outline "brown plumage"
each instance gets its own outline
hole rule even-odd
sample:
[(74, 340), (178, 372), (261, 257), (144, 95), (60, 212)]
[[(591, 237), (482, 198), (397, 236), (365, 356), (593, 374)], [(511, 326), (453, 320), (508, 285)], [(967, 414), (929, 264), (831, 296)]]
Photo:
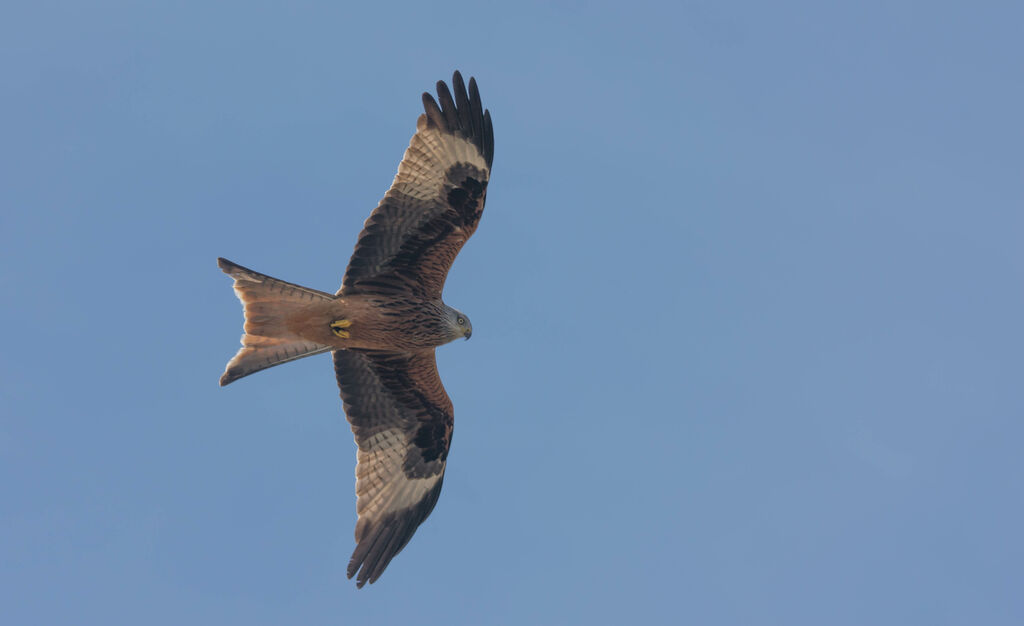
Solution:
[(434, 347), (471, 335), (472, 328), (466, 316), (443, 303), (441, 296), (447, 273), (458, 252), (476, 229), (484, 206), (493, 152), (493, 132), (489, 112), (483, 109), (475, 80), (471, 78), (467, 89), (459, 72), (454, 73), (451, 93), (443, 81), (437, 83), (438, 102), (429, 94), (423, 93), (424, 110), (391, 188), (364, 224), (338, 293), (332, 294), (281, 281), (219, 258), (219, 267), (235, 279), (234, 288), (244, 307), (246, 322), (241, 349), (229, 363), (220, 381), (223, 386), (264, 368), (331, 350), (341, 396), (358, 447), (356, 477), (357, 508), (356, 547), (346, 573), (360, 586), (376, 580), (433, 509), (441, 489), (453, 426), (453, 408), (437, 372)]

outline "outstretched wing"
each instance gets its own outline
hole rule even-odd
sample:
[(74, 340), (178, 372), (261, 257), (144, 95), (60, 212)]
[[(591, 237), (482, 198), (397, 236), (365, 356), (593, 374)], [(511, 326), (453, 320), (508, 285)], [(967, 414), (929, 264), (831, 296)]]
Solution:
[(439, 105), (429, 93), (422, 94), (425, 113), (418, 118), (417, 129), (404, 156), (392, 185), (381, 202), (365, 222), (338, 294), (411, 292), (427, 299), (439, 298), (449, 269), (460, 249), (476, 229), (484, 205), (493, 155), (493, 131), (489, 111), (483, 110), (475, 80), (470, 78), (468, 94), (460, 72), (453, 75), (454, 98), (443, 81), (437, 83)]
[(453, 409), (438, 374), (433, 350), (416, 354), (344, 350), (334, 351), (335, 369), (346, 413), (358, 445), (356, 485), (358, 519), (355, 531), (357, 545), (349, 564), (347, 574), (350, 579), (358, 572), (357, 587), (376, 581), (392, 559), (409, 541), (417, 528), (433, 510), (441, 489), (453, 426)]

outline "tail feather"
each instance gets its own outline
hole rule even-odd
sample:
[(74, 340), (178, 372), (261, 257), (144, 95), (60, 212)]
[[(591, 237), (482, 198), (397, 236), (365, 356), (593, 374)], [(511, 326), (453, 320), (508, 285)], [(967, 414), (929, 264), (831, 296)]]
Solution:
[(224, 386), (240, 378), (272, 366), (328, 351), (332, 348), (301, 337), (288, 328), (287, 320), (290, 314), (316, 301), (334, 299), (333, 295), (276, 279), (236, 264), (220, 257), (217, 264), (227, 274), (235, 279), (234, 290), (243, 305), (245, 317), (244, 334), (241, 339), (242, 347), (228, 365), (220, 380), (220, 385)]

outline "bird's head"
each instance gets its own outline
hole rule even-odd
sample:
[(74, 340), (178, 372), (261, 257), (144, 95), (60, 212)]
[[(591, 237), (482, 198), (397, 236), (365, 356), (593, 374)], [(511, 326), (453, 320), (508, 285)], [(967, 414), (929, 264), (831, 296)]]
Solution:
[(472, 334), (472, 326), (468, 317), (462, 312), (450, 307), (447, 307), (449, 327), (450, 331), (450, 340), (462, 338), (468, 340)]

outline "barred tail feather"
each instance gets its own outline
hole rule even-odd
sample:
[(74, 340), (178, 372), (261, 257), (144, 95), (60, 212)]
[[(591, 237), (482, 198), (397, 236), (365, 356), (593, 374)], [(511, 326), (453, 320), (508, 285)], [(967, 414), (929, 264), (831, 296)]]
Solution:
[(244, 334), (241, 340), (243, 346), (229, 363), (220, 380), (220, 385), (224, 386), (240, 378), (272, 366), (328, 351), (333, 348), (300, 337), (289, 329), (287, 321), (291, 314), (319, 300), (329, 300), (335, 298), (330, 294), (289, 283), (261, 274), (222, 258), (218, 258), (218, 266), (235, 280), (234, 289), (244, 308), (245, 319)]

